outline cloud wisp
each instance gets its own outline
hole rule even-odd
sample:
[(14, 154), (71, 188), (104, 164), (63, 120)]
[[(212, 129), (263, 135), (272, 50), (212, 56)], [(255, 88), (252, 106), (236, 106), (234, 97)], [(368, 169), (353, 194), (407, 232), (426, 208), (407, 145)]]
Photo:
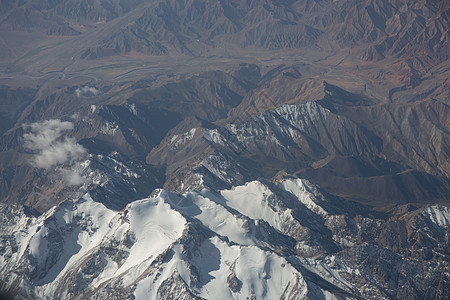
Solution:
[(101, 91), (97, 89), (94, 87), (84, 86), (79, 88), (78, 87), (75, 91), (75, 95), (76, 93), (77, 97), (86, 96), (95, 96), (99, 94), (100, 92)]
[(75, 138), (63, 136), (65, 132), (74, 129), (73, 123), (66, 121), (62, 121), (58, 119), (53, 119), (41, 122), (24, 125), (24, 128), (31, 131), (24, 134), (24, 147), (35, 152), (31, 164), (36, 167), (41, 168), (48, 169), (55, 166), (62, 165), (66, 166), (62, 170), (63, 175), (68, 185), (78, 185), (84, 182), (84, 178), (74, 169), (74, 164), (80, 161), (87, 155), (87, 151), (81, 145), (76, 142)]

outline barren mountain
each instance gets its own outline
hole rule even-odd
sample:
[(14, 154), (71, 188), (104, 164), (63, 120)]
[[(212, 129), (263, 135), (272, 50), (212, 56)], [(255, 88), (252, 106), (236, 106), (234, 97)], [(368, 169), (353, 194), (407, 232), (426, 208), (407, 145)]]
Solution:
[(450, 124), (449, 5), (446, 1), (326, 0), (249, 1), (163, 0), (24, 1), (0, 1), (0, 290), (17, 299), (77, 298), (198, 299), (277, 299), (445, 299), (449, 287)]

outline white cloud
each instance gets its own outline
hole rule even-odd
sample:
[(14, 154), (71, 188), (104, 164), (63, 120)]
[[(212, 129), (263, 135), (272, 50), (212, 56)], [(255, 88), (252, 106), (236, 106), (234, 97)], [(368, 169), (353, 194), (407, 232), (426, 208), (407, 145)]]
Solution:
[(71, 186), (75, 186), (80, 185), (86, 182), (86, 178), (81, 175), (78, 170), (72, 169), (62, 169), (61, 172), (67, 184)]
[(95, 96), (99, 94), (100, 92), (100, 90), (99, 90), (94, 87), (84, 86), (85, 87), (77, 88), (75, 91), (75, 95), (76, 93), (77, 97), (86, 96)]
[(80, 161), (88, 152), (71, 137), (63, 137), (63, 133), (74, 128), (73, 123), (56, 119), (51, 120), (47, 120), (43, 122), (24, 125), (24, 129), (30, 129), (29, 133), (23, 134), (25, 148), (36, 152), (31, 162), (35, 167), (47, 169), (59, 165), (66, 165), (70, 169), (62, 169), (63, 175), (69, 185), (77, 185), (82, 183), (83, 179), (79, 173), (73, 170), (74, 164)]
[(67, 163), (71, 164), (81, 159), (86, 153), (86, 151), (81, 145), (77, 144), (75, 138), (66, 138), (62, 141), (55, 142), (44, 149), (40, 149), (40, 152), (34, 157), (34, 162), (37, 167), (44, 168), (49, 168), (59, 164), (63, 164)]
[(73, 123), (65, 121), (61, 121), (57, 119), (52, 119), (39, 123), (35, 123), (24, 125), (25, 129), (29, 128), (32, 132), (24, 134), (25, 147), (31, 150), (41, 150), (46, 149), (52, 145), (62, 134), (65, 131), (73, 129)]

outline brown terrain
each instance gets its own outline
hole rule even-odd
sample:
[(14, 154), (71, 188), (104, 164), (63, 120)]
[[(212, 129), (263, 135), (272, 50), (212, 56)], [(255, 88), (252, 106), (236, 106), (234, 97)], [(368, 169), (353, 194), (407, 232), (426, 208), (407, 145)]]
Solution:
[[(240, 155), (249, 159), (248, 179), (263, 176), (270, 177), (283, 170), (313, 180), (331, 193), (378, 207), (392, 207), (399, 203), (448, 201), (449, 177), (449, 63), (448, 3), (444, 1), (329, 1), (152, 1), (67, 1), (45, 1), (2, 2), (0, 6), (1, 78), (0, 196), (3, 202), (21, 202), (41, 210), (54, 204), (58, 197), (46, 198), (59, 193), (51, 183), (40, 183), (42, 172), (49, 172), (29, 165), (30, 152), (22, 147), (23, 124), (51, 119), (70, 119), (74, 113), (86, 116), (94, 104), (97, 108), (87, 124), (82, 118), (74, 119), (75, 129), (70, 133), (91, 152), (107, 153), (117, 150), (131, 159), (140, 160), (166, 169), (166, 187), (171, 186), (171, 178), (176, 178), (192, 169), (205, 153), (217, 151), (197, 133), (190, 147), (171, 152), (166, 149), (171, 136), (197, 128), (201, 130), (221, 128), (230, 123), (239, 124), (283, 105), (317, 101), (335, 116), (311, 132), (301, 132), (305, 140), (296, 142), (303, 152), (282, 152), (269, 142), (250, 145)], [(100, 133), (104, 121), (118, 123), (120, 134), (113, 137)], [(37, 200), (29, 191), (38, 187), (47, 200)], [(76, 93), (80, 87), (93, 87), (97, 92)], [(134, 104), (140, 114), (132, 115), (128, 107)], [(250, 161), (267, 161), (256, 166)]]
[[(200, 293), (220, 265), (222, 253), (211, 242), (240, 250), (252, 247), (293, 267), (306, 284), (308, 298), (397, 299), (447, 299), (449, 294), (450, 117), (450, 43), (449, 34), (450, 1), (440, 0), (37, 0), (0, 1), (0, 299), (4, 290), (20, 299), (35, 299), (45, 294), (57, 298), (132, 298), (139, 283), (161, 275), (164, 281), (153, 287), (160, 299), (200, 299)], [(166, 249), (141, 259), (146, 271), (131, 269), (110, 279), (102, 270), (125, 262), (137, 241), (130, 222), (134, 200), (159, 201), (167, 213), (182, 216), (183, 234)], [(250, 197), (276, 216), (267, 221), (236, 201), (234, 208), (223, 196)], [(69, 259), (79, 251), (79, 240), (109, 226), (109, 235), (83, 248), (86, 254), (70, 266)], [(239, 225), (235, 232), (221, 234), (222, 227), (200, 213), (211, 209)], [(232, 263), (226, 283), (237, 298), (243, 284)], [(176, 270), (169, 274), (177, 250), (186, 267), (189, 284)], [(297, 299), (306, 289), (297, 282), (288, 298)], [(232, 240), (236, 232), (252, 239), (256, 246)], [(108, 225), (92, 222), (102, 219), (96, 215), (117, 215)], [(300, 195), (280, 183), (292, 180)], [(50, 250), (35, 253), (32, 242)], [(126, 234), (114, 232), (119, 227), (129, 228)], [(200, 274), (198, 270), (209, 264), (215, 265)], [(251, 195), (239, 195), (237, 186)], [(285, 222), (277, 228), (276, 217)], [(256, 195), (251, 184), (264, 195)]]

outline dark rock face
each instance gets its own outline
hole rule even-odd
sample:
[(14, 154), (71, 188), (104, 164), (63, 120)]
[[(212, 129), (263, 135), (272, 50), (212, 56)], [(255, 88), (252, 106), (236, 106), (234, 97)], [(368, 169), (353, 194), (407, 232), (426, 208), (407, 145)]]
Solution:
[(229, 287), (231, 291), (235, 293), (239, 293), (242, 287), (242, 283), (234, 274), (230, 274), (227, 278), (227, 282)]

